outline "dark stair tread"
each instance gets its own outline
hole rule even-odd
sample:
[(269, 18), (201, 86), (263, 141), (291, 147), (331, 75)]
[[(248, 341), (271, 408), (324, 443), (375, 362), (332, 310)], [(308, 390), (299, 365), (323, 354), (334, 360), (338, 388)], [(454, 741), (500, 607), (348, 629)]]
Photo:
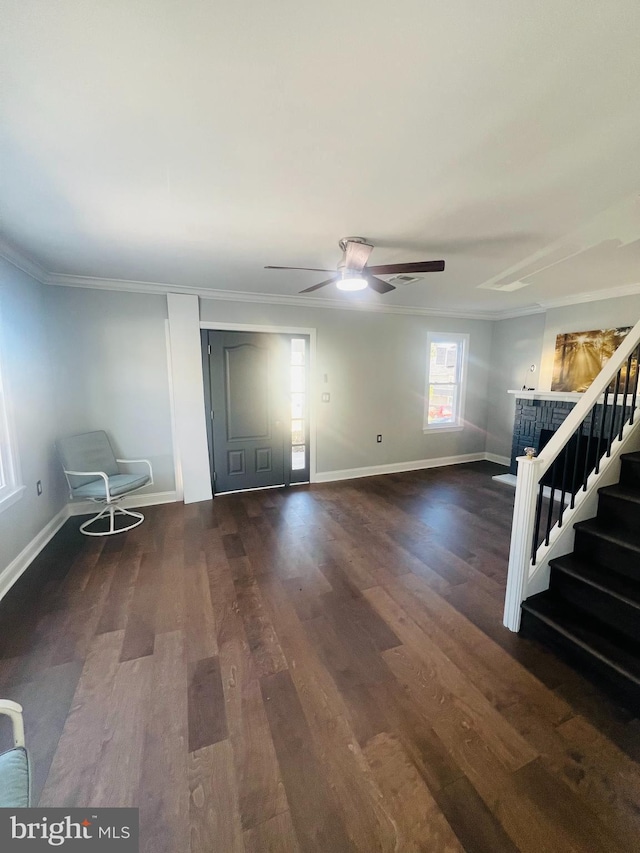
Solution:
[(640, 463), (640, 451), (635, 451), (637, 452), (624, 453), (620, 455), (621, 460), (625, 460), (634, 463)]
[(637, 553), (640, 560), (640, 545), (630, 541), (622, 535), (609, 532), (608, 526), (603, 526), (596, 517), (587, 520), (578, 522), (574, 524), (575, 530), (590, 533), (618, 546), (626, 548)]
[(584, 614), (566, 602), (555, 600), (549, 590), (529, 598), (522, 603), (522, 609), (541, 620), (565, 638), (589, 653), (640, 688), (640, 658), (637, 647), (634, 654), (633, 648), (638, 645), (610, 634), (599, 622), (596, 626), (597, 630), (592, 629), (586, 624)]
[(617, 484), (608, 486), (599, 489), (599, 494), (621, 499), (640, 505), (640, 489), (622, 485)]
[(574, 554), (568, 554), (551, 560), (550, 565), (552, 571), (557, 570), (580, 580), (591, 586), (624, 602), (630, 606), (638, 609), (640, 619), (640, 583), (623, 576)]

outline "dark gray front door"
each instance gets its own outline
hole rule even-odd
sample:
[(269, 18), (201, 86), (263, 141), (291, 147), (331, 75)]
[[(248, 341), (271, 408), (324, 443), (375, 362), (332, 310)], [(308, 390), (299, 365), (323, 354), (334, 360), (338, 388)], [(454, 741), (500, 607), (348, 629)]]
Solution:
[(284, 427), (287, 401), (283, 393), (282, 377), (286, 370), (285, 358), (286, 350), (280, 337), (272, 334), (218, 331), (210, 331), (202, 335), (207, 335), (211, 422), (209, 432), (213, 447), (212, 457), (216, 492), (285, 485), (288, 468), (285, 464), (284, 451)]

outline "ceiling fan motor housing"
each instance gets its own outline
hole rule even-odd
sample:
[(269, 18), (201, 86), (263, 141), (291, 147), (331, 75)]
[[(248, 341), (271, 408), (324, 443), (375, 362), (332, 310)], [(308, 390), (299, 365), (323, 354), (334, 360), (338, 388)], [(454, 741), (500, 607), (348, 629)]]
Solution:
[(373, 247), (371, 244), (367, 243), (366, 239), (361, 237), (348, 237), (340, 240), (339, 245), (343, 253), (343, 255), (337, 266), (338, 271), (343, 273), (347, 271), (359, 274), (365, 267)]
[[(339, 240), (339, 246), (343, 253), (346, 251), (347, 245), (349, 243), (355, 243), (360, 244), (369, 245), (367, 239), (362, 237), (347, 237)], [(370, 247), (373, 248), (373, 246)]]

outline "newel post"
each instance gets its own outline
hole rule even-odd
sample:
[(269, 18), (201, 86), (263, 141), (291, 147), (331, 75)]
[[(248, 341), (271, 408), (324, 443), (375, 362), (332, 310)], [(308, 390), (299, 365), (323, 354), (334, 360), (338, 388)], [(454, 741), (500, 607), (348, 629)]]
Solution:
[(540, 460), (526, 456), (517, 458), (518, 468), (511, 537), (503, 624), (516, 633), (520, 627), (521, 610), (520, 605), (526, 597), (528, 577), (531, 559), (531, 551), (539, 480)]

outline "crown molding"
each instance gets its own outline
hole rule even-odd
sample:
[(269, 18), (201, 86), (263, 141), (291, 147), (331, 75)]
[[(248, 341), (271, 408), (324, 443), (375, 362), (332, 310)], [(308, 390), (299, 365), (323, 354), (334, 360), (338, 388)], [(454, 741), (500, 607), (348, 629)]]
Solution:
[(355, 302), (346, 302), (338, 299), (267, 294), (241, 291), (219, 290), (211, 288), (170, 284), (155, 282), (50, 274), (47, 283), (51, 285), (95, 289), (103, 289), (129, 292), (162, 294), (175, 293), (194, 295), (204, 299), (260, 304), (282, 305), (309, 308), (319, 308), (338, 310), (351, 310), (380, 313), (440, 317), (461, 319), (490, 320), (495, 319), (495, 312), (477, 311), (449, 311), (408, 306), (393, 306), (386, 304)]
[(206, 292), (207, 288), (195, 288), (158, 282), (136, 280), (114, 279), (86, 276), (79, 276), (54, 273), (50, 273), (47, 280), (47, 284), (54, 286), (72, 287), (89, 289), (110, 290), (139, 293), (148, 293), (164, 295), (168, 293), (182, 293), (200, 295), (200, 291)]
[(415, 306), (395, 306), (387, 304), (362, 302), (348, 302), (332, 298), (304, 297), (298, 295), (264, 294), (242, 291), (221, 290), (203, 287), (170, 284), (158, 282), (69, 275), (49, 272), (17, 247), (0, 236), (0, 256), (19, 269), (46, 285), (165, 295), (170, 292), (195, 295), (203, 299), (259, 304), (265, 304), (336, 310), (350, 310), (389, 314), (474, 320), (497, 321), (512, 319), (542, 313), (555, 308), (640, 294), (640, 283), (582, 293), (504, 311), (463, 311), (432, 309)]
[(546, 301), (542, 303), (544, 310), (578, 304), (636, 295), (640, 294), (640, 283), (636, 283), (617, 287), (582, 293), (567, 297)]
[(499, 321), (511, 319), (515, 319), (521, 317), (544, 313), (548, 309), (543, 305), (535, 302), (534, 304), (517, 309), (492, 312), (491, 319), (495, 321)]
[(540, 303), (518, 309), (494, 312), (491, 319), (496, 320), (514, 319), (522, 316), (543, 313), (549, 310), (568, 306), (631, 296), (640, 295), (640, 283), (629, 284), (611, 288), (579, 293), (570, 296), (552, 300), (546, 300)]
[(49, 274), (43, 267), (21, 250), (0, 235), (0, 256), (17, 268), (24, 272), (43, 284), (49, 284)]

